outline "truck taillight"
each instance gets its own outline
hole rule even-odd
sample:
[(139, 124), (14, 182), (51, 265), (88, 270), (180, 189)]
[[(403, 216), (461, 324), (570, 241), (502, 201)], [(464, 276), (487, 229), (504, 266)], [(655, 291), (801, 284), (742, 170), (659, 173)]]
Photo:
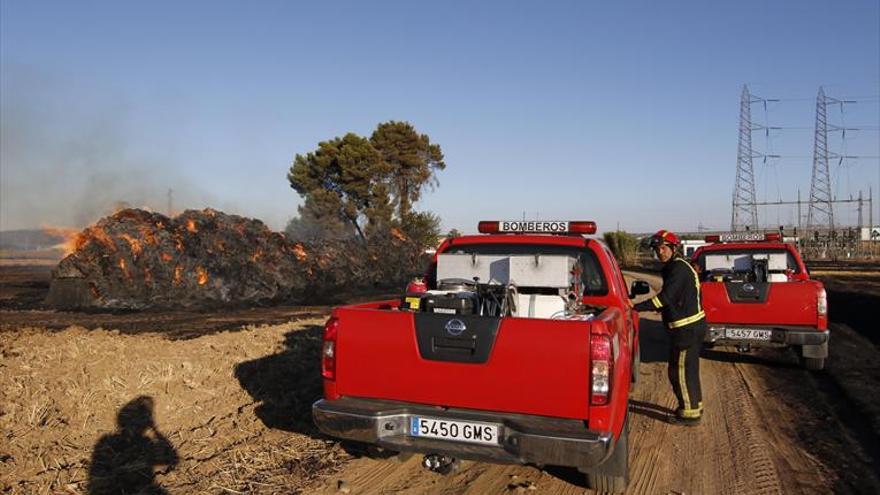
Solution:
[(323, 337), (322, 362), (322, 377), (329, 380), (335, 380), (336, 366), (336, 343), (339, 321), (336, 317), (331, 317), (325, 325)]
[(819, 290), (817, 301), (817, 313), (821, 316), (827, 316), (828, 307), (827, 304), (827, 295), (824, 288)]
[(609, 335), (591, 335), (590, 353), (591, 363), (591, 405), (604, 405), (608, 404), (611, 391), (611, 382), (613, 370), (613, 358), (611, 340)]

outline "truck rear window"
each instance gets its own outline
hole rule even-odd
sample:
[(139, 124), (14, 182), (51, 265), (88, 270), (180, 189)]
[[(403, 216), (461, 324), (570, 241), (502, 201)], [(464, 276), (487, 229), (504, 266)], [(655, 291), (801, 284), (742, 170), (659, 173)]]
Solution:
[(738, 274), (751, 273), (758, 269), (764, 270), (770, 275), (787, 273), (799, 273), (800, 269), (797, 262), (792, 253), (785, 249), (771, 249), (735, 249), (702, 251), (697, 259), (697, 264), (700, 270), (701, 276), (704, 279), (714, 274)]
[[(494, 244), (474, 244), (454, 246), (444, 251), (444, 254), (470, 254), (493, 255), (564, 255), (576, 257), (580, 265), (584, 287), (584, 296), (600, 296), (608, 293), (607, 283), (600, 265), (594, 253), (590, 250), (571, 246), (541, 245), (535, 244)], [(432, 270), (436, 269), (435, 265)]]

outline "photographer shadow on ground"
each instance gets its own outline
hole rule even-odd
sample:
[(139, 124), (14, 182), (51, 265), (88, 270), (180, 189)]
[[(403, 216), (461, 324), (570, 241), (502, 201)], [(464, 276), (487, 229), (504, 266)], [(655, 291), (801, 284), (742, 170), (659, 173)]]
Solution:
[(241, 386), (258, 404), (255, 410), (257, 417), (269, 428), (278, 429), (305, 434), (317, 438), (327, 438), (322, 436), (312, 422), (311, 405), (323, 395), (323, 384), (321, 374), (321, 359), (323, 327), (318, 325), (311, 325), (299, 330), (291, 331), (285, 334), (284, 350), (275, 354), (237, 364), (234, 369), (234, 374)]
[(154, 403), (152, 397), (140, 396), (129, 402), (119, 410), (117, 417), (117, 431), (101, 437), (94, 447), (89, 471), (88, 488), (89, 495), (121, 494), (167, 494), (166, 490), (155, 482), (156, 467), (164, 466), (163, 474), (169, 472), (178, 462), (178, 456), (173, 446), (157, 429), (153, 417)]

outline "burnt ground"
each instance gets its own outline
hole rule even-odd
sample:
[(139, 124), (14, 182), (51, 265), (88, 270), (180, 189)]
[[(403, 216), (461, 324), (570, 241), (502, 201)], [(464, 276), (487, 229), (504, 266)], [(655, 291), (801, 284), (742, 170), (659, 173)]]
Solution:
[[(0, 332), (11, 331), (25, 327), (42, 328), (55, 331), (77, 326), (89, 329), (113, 329), (125, 334), (160, 333), (174, 339), (192, 338), (217, 332), (236, 330), (256, 325), (274, 325), (296, 320), (323, 317), (329, 313), (332, 307), (328, 305), (305, 306), (301, 305), (243, 306), (232, 306), (223, 308), (130, 311), (112, 310), (62, 311), (49, 308), (44, 302), (49, 290), (52, 265), (5, 265), (0, 262)], [(358, 293), (338, 296), (350, 302), (366, 301), (390, 296), (382, 291), (372, 294)]]
[[(316, 371), (321, 322), (331, 310), (328, 306), (243, 308), (204, 312), (181, 311), (112, 313), (55, 312), (42, 307), (52, 266), (0, 266), (0, 331), (2, 411), (6, 447), (0, 447), (0, 493), (84, 493), (95, 482), (102, 441), (112, 443), (114, 415), (153, 397), (156, 425), (143, 439), (176, 449), (175, 458), (156, 459), (155, 481), (173, 493), (200, 492), (301, 493), (349, 491), (353, 493), (518, 493), (535, 486), (539, 493), (584, 493), (583, 481), (576, 472), (466, 462), (461, 472), (446, 478), (419, 469), (419, 458), (400, 463), (367, 457), (316, 432), (308, 419), (309, 403), (320, 395), (320, 380)], [(703, 376), (708, 403), (705, 424), (696, 430), (667, 425), (662, 418), (672, 405), (665, 374), (663, 334), (649, 318), (643, 322), (641, 384), (632, 401), (631, 493), (878, 493), (880, 489), (880, 361), (870, 309), (880, 304), (880, 285), (876, 269), (824, 266), (813, 273), (828, 286), (832, 320), (831, 357), (826, 371), (814, 374), (800, 368), (793, 353), (765, 350), (743, 355), (724, 348), (705, 352)], [(674, 461), (693, 452), (688, 463)]]

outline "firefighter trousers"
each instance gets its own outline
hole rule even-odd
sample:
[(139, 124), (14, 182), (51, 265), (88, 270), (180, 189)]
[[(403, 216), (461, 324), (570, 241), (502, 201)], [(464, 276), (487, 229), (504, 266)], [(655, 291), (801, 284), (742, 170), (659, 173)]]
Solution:
[(699, 364), (699, 357), (707, 327), (704, 319), (692, 324), (678, 328), (668, 330), (670, 337), (670, 342), (668, 364), (668, 376), (678, 403), (677, 416), (684, 418), (698, 418), (702, 415), (703, 401), (700, 379)]

